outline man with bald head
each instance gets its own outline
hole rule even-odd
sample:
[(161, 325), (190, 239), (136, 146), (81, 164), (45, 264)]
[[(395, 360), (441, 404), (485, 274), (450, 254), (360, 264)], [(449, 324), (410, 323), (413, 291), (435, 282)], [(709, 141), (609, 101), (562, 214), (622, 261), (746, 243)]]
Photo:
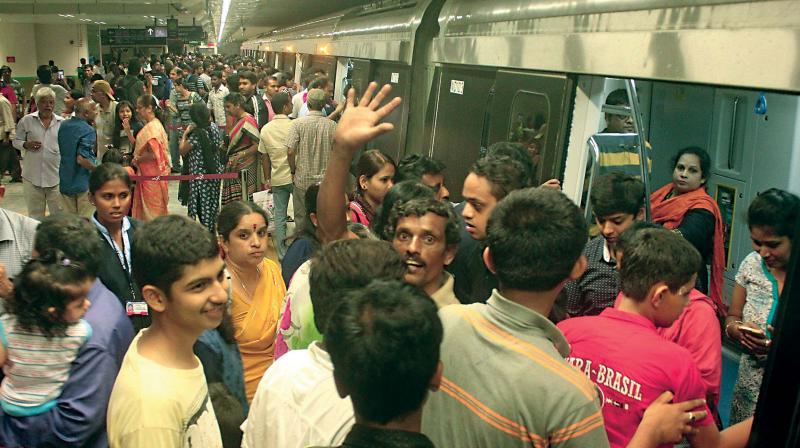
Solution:
[(88, 185), (90, 173), (95, 168), (96, 160), (94, 151), (97, 136), (93, 126), (97, 111), (96, 104), (88, 98), (82, 98), (75, 103), (75, 116), (66, 121), (62, 124), (58, 134), (58, 142), (61, 154), (59, 173), (60, 183), (60, 189), (66, 211), (88, 217), (92, 214), (93, 208), (88, 201)]

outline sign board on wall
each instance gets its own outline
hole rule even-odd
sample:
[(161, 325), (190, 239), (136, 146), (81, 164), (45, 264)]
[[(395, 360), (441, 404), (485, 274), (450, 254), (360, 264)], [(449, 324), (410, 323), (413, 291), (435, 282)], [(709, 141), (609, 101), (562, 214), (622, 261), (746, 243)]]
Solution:
[(9, 63), (15, 63), (16, 61), (16, 60), (15, 56), (7, 56), (6, 58), (6, 62)]

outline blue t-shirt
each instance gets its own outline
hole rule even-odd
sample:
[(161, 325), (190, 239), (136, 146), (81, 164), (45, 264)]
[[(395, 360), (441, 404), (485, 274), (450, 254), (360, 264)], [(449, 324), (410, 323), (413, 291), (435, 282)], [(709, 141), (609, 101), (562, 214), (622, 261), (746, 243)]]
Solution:
[(73, 117), (61, 123), (58, 135), (58, 141), (61, 159), (59, 168), (60, 190), (62, 194), (73, 196), (88, 191), (90, 171), (78, 164), (76, 156), (80, 155), (96, 164), (95, 148), (96, 138), (96, 131), (89, 123), (79, 117)]

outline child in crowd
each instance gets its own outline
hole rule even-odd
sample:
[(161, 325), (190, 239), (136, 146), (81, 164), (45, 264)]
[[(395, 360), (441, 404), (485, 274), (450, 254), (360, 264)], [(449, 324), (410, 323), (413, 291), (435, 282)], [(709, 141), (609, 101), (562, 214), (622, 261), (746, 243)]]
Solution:
[(134, 108), (132, 104), (125, 100), (123, 100), (118, 103), (116, 111), (117, 116), (115, 120), (112, 142), (114, 148), (118, 148), (129, 160), (135, 146), (136, 136), (143, 127), (143, 124), (136, 118)]
[[(680, 235), (661, 228), (644, 228), (624, 237), (624, 243), (617, 253), (620, 270), (621, 297), (615, 307), (604, 309), (600, 315), (569, 319), (557, 325), (571, 346), (569, 361), (592, 380), (601, 392), (605, 425), (611, 447), (624, 447), (628, 445), (642, 419), (646, 407), (665, 391), (673, 392), (675, 402), (706, 396), (706, 385), (688, 350), (664, 339), (656, 329), (671, 326), (680, 316), (689, 301), (701, 260), (699, 252)], [(688, 437), (692, 447), (716, 447), (743, 446), (736, 431), (719, 433), (707, 406), (703, 406), (690, 412), (690, 421), (698, 431)]]
[(61, 252), (51, 251), (27, 262), (15, 283), (13, 298), (5, 302), (6, 314), (0, 315), (0, 359), (5, 377), (0, 388), (0, 404), (6, 415), (18, 417), (37, 415), (45, 412), (54, 406), (69, 373), (72, 361), (77, 357), (78, 352), (91, 335), (91, 326), (82, 318), (89, 307), (88, 293), (95, 279), (82, 264), (65, 257)]

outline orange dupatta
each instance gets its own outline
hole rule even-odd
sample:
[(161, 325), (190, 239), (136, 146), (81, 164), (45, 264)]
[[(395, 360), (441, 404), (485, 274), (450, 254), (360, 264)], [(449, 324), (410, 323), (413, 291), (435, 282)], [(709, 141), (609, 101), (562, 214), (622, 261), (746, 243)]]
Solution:
[[(153, 119), (144, 126), (136, 136), (135, 148), (132, 159), (137, 160), (147, 151), (153, 156), (153, 160), (141, 161), (137, 163), (140, 175), (149, 176), (170, 175), (171, 163), (168, 148), (168, 137), (159, 119)], [(156, 217), (168, 214), (168, 204), (169, 198), (168, 185), (166, 181), (139, 181), (134, 190), (133, 207), (132, 214), (134, 218), (141, 220), (150, 220)]]
[(260, 280), (254, 291), (252, 301), (248, 302), (233, 290), (232, 298), (231, 313), (235, 331), (235, 338), (238, 343), (244, 370), (245, 390), (248, 402), (252, 401), (258, 385), (266, 370), (274, 361), (275, 340), (280, 309), (286, 290), (278, 264), (271, 260), (264, 259), (261, 264), (261, 275)]
[(693, 209), (703, 209), (713, 214), (715, 221), (711, 266), (711, 276), (709, 287), (709, 295), (714, 303), (718, 313), (723, 316), (726, 314), (726, 308), (723, 302), (722, 293), (723, 274), (725, 266), (725, 261), (723, 227), (721, 213), (717, 204), (711, 196), (702, 188), (686, 193), (667, 198), (674, 188), (674, 184), (670, 182), (650, 195), (652, 220), (657, 223), (662, 224), (664, 228), (672, 230), (680, 226), (687, 212)]

